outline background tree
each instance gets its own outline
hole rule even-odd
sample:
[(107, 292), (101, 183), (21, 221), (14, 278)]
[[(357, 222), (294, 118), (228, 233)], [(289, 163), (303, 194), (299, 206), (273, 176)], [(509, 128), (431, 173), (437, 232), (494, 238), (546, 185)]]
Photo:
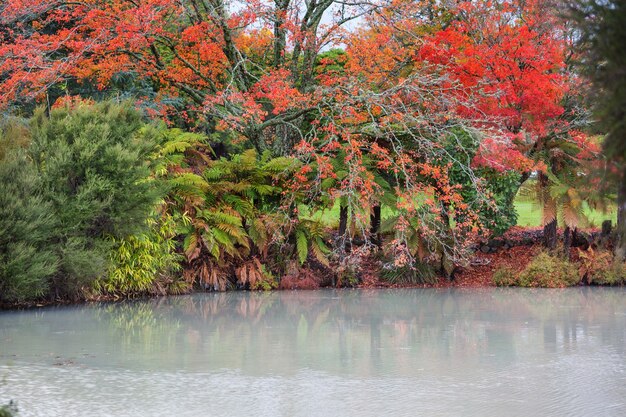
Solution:
[(25, 99), (42, 98), (55, 90), (62, 95), (68, 84), (93, 85), (102, 90), (110, 89), (120, 74), (126, 74), (148, 84), (146, 91), (154, 93), (143, 97), (137, 90), (137, 98), (148, 102), (153, 112), (201, 127), (214, 127), (218, 120), (259, 151), (274, 147), (277, 153), (288, 152), (301, 135), (299, 125), (304, 115), (315, 110), (314, 70), (318, 53), (326, 46), (338, 43), (345, 23), (376, 7), (367, 2), (348, 5), (331, 0), (308, 2), (289, 0), (263, 4), (251, 0), (228, 4), (220, 0), (144, 0), (137, 2), (118, 0), (104, 2), (93, 0), (78, 2), (59, 0), (9, 0), (0, 7), (0, 24), (7, 28), (9, 42), (0, 46), (0, 72), (3, 78), (0, 101), (5, 104)]
[(606, 132), (604, 147), (606, 155), (617, 164), (620, 178), (617, 197), (618, 215), (616, 255), (619, 260), (626, 259), (626, 91), (626, 28), (623, 24), (626, 20), (626, 4), (621, 1), (574, 0), (568, 2), (570, 16), (577, 23), (580, 30), (578, 44), (583, 54), (581, 60), (584, 70), (595, 86), (592, 93), (602, 129)]

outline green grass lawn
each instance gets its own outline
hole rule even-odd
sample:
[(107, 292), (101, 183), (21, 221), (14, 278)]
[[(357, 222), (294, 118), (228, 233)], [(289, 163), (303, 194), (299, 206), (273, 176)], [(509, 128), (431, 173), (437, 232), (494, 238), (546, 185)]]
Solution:
[[(542, 218), (540, 207), (535, 203), (526, 197), (522, 197), (518, 196), (515, 201), (515, 207), (518, 214), (517, 226), (535, 227), (541, 226)], [(302, 217), (309, 217), (322, 220), (325, 226), (334, 228), (338, 227), (339, 219), (339, 205), (337, 202), (331, 209), (320, 211), (310, 214), (306, 206), (300, 206), (299, 209)], [(584, 212), (590, 223), (585, 227), (599, 227), (604, 220), (612, 220), (615, 225), (616, 221), (616, 211), (614, 208), (606, 213), (592, 209), (586, 206)], [(389, 207), (383, 206), (382, 211), (382, 215), (383, 219), (389, 218), (394, 214), (394, 210)], [(559, 219), (559, 226), (562, 226), (562, 219)]]
[[(336, 202), (331, 209), (317, 211), (311, 214), (307, 206), (301, 204), (298, 208), (300, 214), (300, 218), (305, 218), (320, 219), (326, 227), (335, 228), (339, 227), (339, 218), (340, 206), (338, 202)], [(390, 207), (384, 205), (381, 209), (381, 216), (383, 220), (393, 216), (395, 211)]]
[[(540, 208), (537, 204), (527, 199), (521, 198), (516, 198), (515, 203), (515, 207), (518, 214), (518, 219), (517, 224), (520, 226), (525, 226), (534, 227), (541, 226), (542, 216)], [(616, 221), (616, 211), (614, 208), (606, 213), (592, 209), (586, 206), (584, 212), (589, 221), (588, 227), (599, 227), (604, 220), (612, 220), (615, 225)], [(562, 226), (562, 219), (559, 219), (559, 225)]]
[[(536, 187), (537, 183), (535, 179), (528, 179), (520, 189), (517, 195), (514, 203), (518, 216), (517, 226), (537, 227), (542, 225), (542, 214), (540, 206), (532, 198), (537, 194), (533, 191)], [(615, 225), (617, 218), (616, 208), (612, 205), (607, 212), (591, 209), (585, 201), (583, 212), (588, 221), (588, 224), (581, 224), (580, 227), (600, 227), (603, 220), (612, 220)], [(562, 216), (559, 210), (558, 217), (559, 228), (563, 226)]]

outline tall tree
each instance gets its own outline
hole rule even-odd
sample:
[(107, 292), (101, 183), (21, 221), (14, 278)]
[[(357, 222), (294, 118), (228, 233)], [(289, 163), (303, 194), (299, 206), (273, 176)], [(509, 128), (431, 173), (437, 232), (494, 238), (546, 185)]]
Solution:
[(616, 256), (620, 259), (626, 259), (626, 25), (626, 3), (619, 0), (573, 0), (568, 3), (570, 15), (580, 28), (578, 41), (583, 53), (582, 62), (585, 70), (594, 84), (592, 95), (595, 96), (596, 110), (601, 122), (602, 128), (606, 133), (604, 148), (606, 155), (620, 167), (620, 179), (617, 196), (618, 214)]
[[(539, 185), (544, 188), (542, 194), (547, 195), (564, 157), (571, 156), (567, 163), (582, 163), (573, 156), (579, 152), (589, 154), (596, 146), (580, 131), (587, 126), (586, 114), (574, 98), (581, 83), (573, 68), (570, 50), (571, 30), (558, 17), (558, 8), (551, 2), (533, 0), (527, 1), (511, 0), (494, 2), (487, 0), (474, 2), (462, 2), (457, 7), (454, 19), (442, 30), (435, 33), (423, 50), (421, 57), (431, 62), (445, 63), (452, 73), (465, 85), (481, 86), (486, 91), (477, 107), (466, 110), (494, 116), (493, 122), (504, 125), (507, 133), (505, 141), (498, 142), (490, 139), (483, 142), (476, 162), (502, 171), (517, 170), (521, 171), (520, 186), (536, 171), (539, 175)], [(546, 246), (553, 248), (556, 244), (557, 229), (556, 213), (549, 200), (544, 209), (544, 231)]]
[[(0, 26), (9, 29), (0, 48), (0, 106), (25, 97), (40, 99), (51, 98), (52, 85), (65, 92), (69, 83), (91, 83), (106, 91), (118, 74), (130, 74), (151, 86), (150, 108), (168, 118), (173, 114), (250, 147), (279, 154), (298, 154), (304, 163), (294, 178), (293, 188), (309, 192), (309, 202), (342, 202), (342, 235), (356, 229), (367, 236), (369, 211), (389, 196), (400, 213), (398, 247), (407, 247), (409, 219), (418, 218), (421, 240), (456, 255), (458, 247), (480, 228), (476, 206), (493, 204), (475, 168), (480, 165), (503, 171), (519, 170), (527, 174), (539, 166), (530, 154), (541, 138), (550, 134), (563, 111), (559, 103), (563, 95), (563, 47), (541, 2), (516, 0), (471, 2), (294, 0), (226, 2), (222, 0), (84, 0), (80, 2), (61, 0), (6, 0), (0, 8)], [(320, 52), (330, 46), (342, 46), (346, 52), (332, 57)], [(470, 138), (477, 157), (469, 158), (463, 141)], [(452, 170), (468, 180), (464, 186), (449, 179)], [(343, 24), (363, 16), (356, 29), (344, 30)], [(474, 188), (478, 193), (460, 193), (462, 186)]]
[(74, 82), (91, 83), (101, 89), (110, 88), (113, 78), (120, 73), (127, 73), (149, 81), (155, 93), (150, 108), (165, 115), (175, 113), (182, 119), (204, 119), (213, 127), (218, 119), (239, 137), (260, 150), (273, 147), (280, 151), (288, 151), (299, 136), (299, 123), (307, 113), (314, 111), (314, 68), (317, 55), (322, 48), (339, 42), (343, 24), (376, 7), (366, 2), (338, 3), (333, 0), (311, 1), (282, 0), (270, 3), (247, 0), (230, 3), (220, 0), (110, 0), (87, 0), (79, 2), (62, 0), (9, 0), (0, 5), (0, 33), (5, 40), (0, 47), (0, 106), (26, 98), (45, 99), (52, 86), (60, 86), (57, 92), (67, 91), (66, 84)]

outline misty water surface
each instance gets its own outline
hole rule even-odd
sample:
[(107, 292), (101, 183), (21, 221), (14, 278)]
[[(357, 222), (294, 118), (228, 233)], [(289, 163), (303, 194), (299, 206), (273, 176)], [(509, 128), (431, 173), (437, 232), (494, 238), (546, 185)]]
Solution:
[(22, 416), (417, 416), (626, 416), (626, 291), (622, 289), (577, 288), (562, 290), (485, 289), (473, 290), (351, 290), (298, 292), (201, 294), (121, 303), (0, 312), (0, 403), (17, 400)]

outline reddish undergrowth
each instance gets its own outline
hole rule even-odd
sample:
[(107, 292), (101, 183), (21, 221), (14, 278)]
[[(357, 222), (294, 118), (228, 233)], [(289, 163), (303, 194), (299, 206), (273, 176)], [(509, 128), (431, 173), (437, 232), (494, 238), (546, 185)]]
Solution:
[(320, 288), (322, 280), (320, 274), (310, 269), (302, 269), (298, 271), (290, 272), (281, 279), (279, 288), (282, 290), (311, 290)]
[(455, 275), (455, 279), (451, 281), (447, 280), (440, 280), (442, 286), (467, 287), (473, 287), (494, 286), (492, 278), (495, 271), (504, 267), (509, 267), (513, 272), (517, 273), (524, 269), (540, 250), (540, 247), (517, 246), (506, 250), (501, 250), (495, 253), (485, 254), (478, 252), (475, 256), (470, 266), (460, 269)]

